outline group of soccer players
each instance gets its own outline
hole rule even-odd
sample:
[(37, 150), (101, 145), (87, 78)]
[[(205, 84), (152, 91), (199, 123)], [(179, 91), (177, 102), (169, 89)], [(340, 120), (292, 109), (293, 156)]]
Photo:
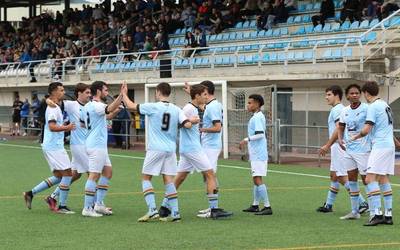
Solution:
[[(142, 171), (142, 188), (148, 211), (137, 221), (144, 222), (153, 220), (170, 221), (180, 221), (177, 190), (189, 174), (195, 170), (203, 174), (208, 200), (208, 209), (200, 210), (197, 216), (203, 218), (212, 218), (229, 217), (234, 213), (226, 211), (218, 206), (218, 195), (217, 162), (222, 146), (222, 106), (214, 97), (215, 85), (210, 81), (204, 81), (200, 84), (185, 87), (185, 91), (191, 96), (191, 101), (182, 109), (168, 101), (172, 87), (167, 83), (160, 83), (156, 89), (157, 102), (151, 103), (137, 104), (130, 100), (127, 94), (128, 89), (126, 84), (122, 84), (119, 95), (109, 104), (104, 103), (108, 93), (108, 85), (101, 81), (96, 81), (91, 86), (81, 83), (77, 84), (75, 90), (76, 101), (63, 100), (64, 90), (62, 83), (56, 82), (51, 83), (48, 88), (49, 95), (45, 116), (44, 137), (42, 145), (43, 153), (53, 174), (29, 191), (23, 193), (27, 207), (31, 209), (33, 199), (36, 194), (55, 185), (59, 185), (54, 192), (45, 199), (50, 209), (58, 213), (73, 214), (66, 204), (71, 183), (77, 180), (86, 172), (87, 177), (82, 215), (89, 217), (99, 217), (113, 214), (112, 210), (105, 205), (104, 201), (112, 174), (112, 165), (108, 155), (107, 144), (107, 121), (113, 118), (119, 112), (122, 103), (127, 109), (148, 116), (147, 149)], [(248, 110), (255, 114), (249, 122), (249, 136), (241, 142), (241, 146), (249, 144), (250, 158), (254, 182), (254, 204), (245, 212), (256, 212), (259, 216), (272, 214), (265, 185), (262, 181), (262, 176), (266, 176), (267, 162), (267, 151), (265, 133), (266, 120), (260, 110), (265, 101), (260, 95), (253, 95), (249, 97)], [(165, 186), (165, 194), (161, 207), (157, 209), (152, 181), (153, 176), (162, 175)], [(71, 132), (70, 146), (72, 157), (72, 163), (64, 147), (64, 132)], [(180, 159), (178, 164), (176, 154), (178, 134)], [(259, 211), (258, 206), (260, 201), (264, 202), (264, 208)], [(204, 112), (202, 123), (200, 123), (199, 111)], [(69, 122), (65, 122), (63, 112), (67, 114)]]
[[(370, 216), (364, 226), (375, 226), (380, 224), (393, 225), (392, 212), (392, 191), (389, 176), (394, 175), (395, 147), (399, 147), (400, 143), (393, 134), (393, 121), (391, 109), (387, 103), (379, 98), (379, 87), (376, 82), (367, 82), (361, 87), (356, 84), (349, 85), (345, 90), (346, 97), (350, 104), (346, 107), (341, 103), (343, 94), (341, 87), (334, 85), (326, 89), (326, 100), (332, 107), (328, 118), (329, 136), (328, 142), (320, 148), (320, 154), (325, 155), (330, 149), (331, 153), (331, 183), (326, 202), (316, 211), (325, 213), (331, 212), (341, 183), (348, 191), (350, 196), (351, 212), (339, 219), (350, 220), (359, 219), (361, 214), (369, 209)], [(360, 192), (358, 181), (359, 173), (366, 190), (368, 203), (364, 199)], [(367, 103), (360, 102), (362, 92)], [(382, 212), (381, 195), (384, 201), (384, 209)]]

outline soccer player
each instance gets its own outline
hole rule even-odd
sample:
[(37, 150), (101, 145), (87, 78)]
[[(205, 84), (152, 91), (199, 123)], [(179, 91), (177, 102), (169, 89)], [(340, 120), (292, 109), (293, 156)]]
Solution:
[(355, 141), (350, 141), (351, 137), (359, 133), (364, 125), (366, 120), (368, 105), (360, 102), (361, 92), (361, 87), (356, 84), (350, 84), (345, 90), (345, 94), (349, 103), (351, 104), (344, 108), (340, 116), (338, 131), (338, 141), (341, 147), (345, 149), (347, 153), (342, 160), (343, 165), (348, 169), (348, 175), (350, 191), (351, 207), (351, 212), (340, 219), (359, 219), (361, 213), (365, 212), (368, 208), (364, 203), (360, 211), (359, 200), (360, 189), (358, 183), (358, 174), (360, 174), (365, 185), (366, 172), (369, 155), (371, 148), (371, 144), (369, 138), (360, 139)]
[[(201, 135), (201, 139), (202, 147), (205, 153), (208, 157), (210, 163), (214, 171), (217, 184), (217, 190), (219, 185), (217, 176), (217, 172), (218, 158), (221, 152), (222, 146), (222, 106), (220, 102), (218, 102), (214, 95), (215, 89), (214, 82), (206, 80), (199, 83), (207, 87), (207, 91), (208, 99), (206, 104), (202, 122), (202, 126), (200, 129)], [(198, 212), (198, 217), (208, 217), (211, 210), (208, 208)], [(184, 90), (190, 94), (190, 87), (187, 83)]]
[[(207, 156), (204, 152), (201, 146), (200, 137), (199, 124), (194, 124), (191, 129), (181, 128), (180, 131), (180, 142), (179, 146), (180, 158), (178, 166), (178, 173), (174, 180), (174, 184), (177, 190), (187, 177), (189, 173), (193, 172), (195, 170), (202, 172), (203, 176), (206, 181), (206, 188), (210, 211), (207, 217), (214, 218), (227, 217), (233, 215), (233, 213), (225, 211), (221, 208), (218, 207), (218, 191), (216, 187), (216, 183), (214, 171), (209, 162)], [(184, 115), (188, 118), (197, 118), (199, 115), (199, 107), (205, 104), (207, 100), (207, 95), (206, 86), (199, 84), (191, 86), (190, 90), (191, 102), (185, 105), (183, 109)], [(163, 203), (159, 210), (160, 217), (165, 217), (169, 215), (170, 211), (167, 207), (168, 198), (164, 198)]]
[[(148, 116), (147, 146), (147, 150), (142, 170), (142, 188), (145, 200), (148, 207), (148, 212), (142, 217), (137, 220), (140, 222), (146, 222), (158, 219), (165, 221), (170, 221), (175, 222), (181, 219), (179, 212), (177, 191), (173, 182), (173, 179), (177, 172), (176, 146), (178, 126), (183, 127), (188, 129), (192, 127), (192, 123), (199, 123), (199, 117), (187, 119), (182, 110), (174, 104), (167, 102), (171, 92), (171, 87), (168, 83), (162, 82), (156, 86), (156, 98), (158, 102), (152, 103), (137, 104), (131, 101), (125, 92), (123, 101), (128, 109), (136, 111), (140, 114)], [(159, 218), (159, 214), (156, 206), (155, 197), (153, 186), (151, 181), (153, 176), (157, 176), (161, 174), (165, 185), (165, 196), (168, 200), (167, 205), (171, 210), (171, 216), (167, 217)]]
[[(337, 142), (338, 136), (338, 131), (337, 129), (341, 113), (344, 107), (341, 103), (343, 92), (340, 86), (334, 85), (327, 88), (325, 97), (327, 101), (328, 105), (332, 106), (328, 119), (329, 140), (325, 145), (320, 148), (320, 154), (325, 155), (331, 149), (331, 159), (330, 172), (331, 184), (330, 189), (328, 193), (326, 201), (323, 206), (319, 207), (316, 212), (321, 212), (325, 213), (332, 212), (332, 208), (339, 190), (340, 184), (344, 185), (346, 189), (350, 191), (349, 183), (348, 178), (346, 166), (343, 162), (343, 158), (348, 154), (343, 150)], [(366, 202), (360, 194), (359, 198), (360, 205)]]
[(111, 215), (113, 212), (104, 205), (104, 199), (108, 190), (110, 180), (112, 176), (112, 166), (108, 155), (107, 142), (108, 137), (107, 128), (107, 115), (111, 113), (115, 114), (114, 110), (118, 110), (122, 100), (122, 90), (127, 87), (124, 83), (121, 87), (121, 92), (117, 98), (112, 103), (108, 105), (103, 102), (108, 95), (108, 87), (106, 83), (102, 81), (94, 81), (90, 88), (93, 100), (85, 105), (81, 114), (81, 118), (87, 130), (87, 135), (85, 143), (86, 151), (89, 160), (88, 165), (89, 165), (88, 169), (89, 175), (85, 187), (85, 192), (84, 207), (82, 211), (82, 216), (93, 217), (99, 217), (103, 215)]
[[(44, 137), (42, 145), (42, 149), (45, 157), (49, 165), (53, 175), (40, 183), (31, 190), (23, 193), (26, 204), (29, 210), (31, 209), (32, 199), (38, 193), (54, 185), (59, 184), (60, 192), (60, 203), (57, 212), (65, 214), (71, 214), (75, 213), (67, 207), (67, 201), (70, 183), (71, 183), (72, 175), (70, 160), (68, 155), (64, 148), (64, 132), (70, 131), (75, 129), (75, 124), (71, 123), (67, 125), (63, 125), (63, 117), (62, 112), (59, 106), (53, 108), (48, 106), (45, 113), (45, 122)], [(60, 103), (64, 95), (64, 88), (62, 83), (54, 82), (49, 85), (48, 90), (50, 96), (49, 98), (55, 103)]]
[[(264, 115), (261, 111), (261, 108), (264, 104), (264, 100), (262, 96), (257, 94), (251, 94), (248, 99), (247, 110), (253, 114), (248, 123), (248, 137), (244, 138), (240, 143), (240, 150), (247, 144), (248, 144), (249, 157), (254, 186), (253, 189), (253, 204), (248, 208), (243, 210), (243, 212), (253, 212), (257, 215), (272, 215), (272, 210), (270, 204), (266, 185), (263, 182), (262, 177), (265, 177), (267, 173), (268, 156), (267, 152), (266, 129), (266, 120)], [(260, 201), (264, 203), (263, 209), (259, 210), (259, 205)]]
[[(367, 82), (362, 86), (362, 91), (366, 100), (369, 104), (367, 112), (365, 125), (360, 132), (351, 138), (352, 141), (356, 141), (363, 137), (370, 135), (372, 143), (372, 149), (368, 160), (367, 171), (367, 175), (365, 181), (367, 185), (368, 198), (370, 211), (370, 217), (368, 221), (364, 226), (375, 226), (379, 224), (393, 225), (392, 214), (392, 189), (390, 184), (389, 175), (394, 175), (395, 145), (399, 147), (399, 142), (393, 137), (393, 121), (391, 108), (387, 103), (379, 98), (379, 87), (376, 82)], [(384, 198), (384, 216), (381, 210), (381, 192)]]

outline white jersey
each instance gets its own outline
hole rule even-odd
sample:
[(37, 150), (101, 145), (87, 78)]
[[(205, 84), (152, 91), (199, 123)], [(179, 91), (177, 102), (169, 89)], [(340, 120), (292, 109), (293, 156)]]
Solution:
[[(180, 153), (191, 153), (198, 152), (202, 151), (202, 149), (200, 141), (200, 137), (199, 124), (193, 124), (191, 129), (181, 128), (180, 131), (180, 145), (179, 149)], [(187, 118), (191, 118), (197, 116), (198, 116), (198, 108), (191, 103), (187, 103), (183, 109), (184, 114)]]
[(85, 127), (80, 126), (81, 121), (81, 114), (84, 107), (84, 105), (77, 101), (64, 101), (64, 111), (68, 114), (70, 121), (71, 122), (75, 124), (76, 126), (75, 130), (71, 130), (71, 137), (70, 144), (73, 145), (84, 145), (85, 143), (86, 138), (87, 134), (87, 131)]
[(64, 148), (64, 131), (56, 132), (54, 132), (50, 131), (49, 127), (49, 123), (54, 122), (59, 126), (63, 125), (63, 115), (60, 107), (57, 105), (56, 107), (52, 107), (48, 106), (46, 109), (45, 115), (45, 119), (44, 136), (42, 145), (41, 145), (43, 150), (48, 151), (52, 151), (63, 150)]
[(104, 103), (96, 101), (91, 101), (85, 105), (82, 111), (81, 116), (81, 120), (84, 121), (87, 132), (87, 137), (85, 143), (86, 149), (91, 149), (95, 148), (106, 149), (107, 147), (108, 133), (107, 128), (106, 113), (106, 109), (107, 105)]

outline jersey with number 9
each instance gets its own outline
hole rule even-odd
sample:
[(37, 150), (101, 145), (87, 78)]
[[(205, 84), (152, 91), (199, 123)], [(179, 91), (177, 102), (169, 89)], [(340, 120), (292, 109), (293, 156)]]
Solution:
[(393, 131), (393, 118), (391, 109), (385, 101), (378, 99), (369, 105), (367, 112), (366, 123), (373, 125), (372, 130), (370, 134), (372, 143), (372, 149), (390, 148), (394, 148)]

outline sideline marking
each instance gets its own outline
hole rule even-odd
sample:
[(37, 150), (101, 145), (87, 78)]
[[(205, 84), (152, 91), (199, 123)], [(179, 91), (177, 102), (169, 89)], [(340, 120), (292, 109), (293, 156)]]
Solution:
[(360, 248), (364, 247), (369, 248), (373, 247), (386, 246), (400, 246), (400, 242), (388, 242), (384, 243), (370, 243), (350, 244), (346, 244), (330, 245), (310, 246), (299, 247), (279, 248), (268, 248), (258, 249), (261, 250), (305, 250), (324, 249), (328, 249), (347, 248)]

